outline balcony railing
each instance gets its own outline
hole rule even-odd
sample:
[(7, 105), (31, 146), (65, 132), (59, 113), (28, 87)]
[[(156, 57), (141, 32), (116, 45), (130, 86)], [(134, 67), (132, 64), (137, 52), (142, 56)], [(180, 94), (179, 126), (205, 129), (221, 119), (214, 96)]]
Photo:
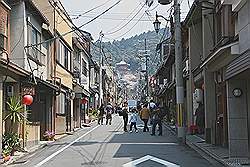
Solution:
[(27, 53), (28, 51), (27, 55), (28, 53), (29, 57), (30, 58), (37, 63), (39, 63), (41, 65), (45, 65), (46, 63), (46, 54), (43, 53), (39, 48), (35, 47), (29, 47)]

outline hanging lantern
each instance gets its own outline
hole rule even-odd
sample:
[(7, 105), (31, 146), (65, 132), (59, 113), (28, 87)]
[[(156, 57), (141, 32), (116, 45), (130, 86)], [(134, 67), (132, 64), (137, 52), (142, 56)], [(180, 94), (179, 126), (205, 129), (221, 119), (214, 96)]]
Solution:
[(87, 104), (88, 100), (85, 98), (81, 100), (81, 104)]
[(31, 105), (33, 101), (33, 97), (30, 95), (24, 95), (22, 101), (23, 104), (27, 105)]

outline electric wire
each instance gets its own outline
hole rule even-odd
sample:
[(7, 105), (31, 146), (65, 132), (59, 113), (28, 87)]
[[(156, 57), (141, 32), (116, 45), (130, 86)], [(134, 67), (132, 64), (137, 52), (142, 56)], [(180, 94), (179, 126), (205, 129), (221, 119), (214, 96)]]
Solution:
[(139, 14), (146, 4), (146, 3), (143, 5), (142, 6), (137, 12), (128, 22), (118, 29), (114, 31), (110, 32), (104, 33), (104, 35), (108, 35), (113, 34), (120, 31), (121, 30), (127, 26), (135, 17)]
[[(136, 8), (137, 10), (140, 5), (139, 3), (126, 18), (127, 20), (136, 10)], [(115, 29), (119, 27), (123, 22), (120, 22), (120, 23), (116, 25), (116, 26), (111, 29), (107, 31), (108, 32), (106, 33), (111, 32)], [(122, 21), (125, 21), (125, 19), (122, 19)]]
[(114, 40), (121, 38), (122, 37), (131, 31), (138, 23), (143, 17), (145, 14), (145, 12), (144, 12), (138, 21), (127, 31), (121, 35), (113, 39), (116, 39)]
[(34, 44), (26, 46), (26, 48), (40, 45), (46, 43), (50, 43), (48, 42), (54, 41), (54, 40), (67, 35), (77, 30), (78, 29), (80, 29), (88, 24), (92, 22), (107, 12), (113, 8), (121, 2), (123, 0), (118, 0), (117, 2), (101, 13), (92, 19), (76, 28), (77, 29), (73, 29), (61, 35), (59, 35), (50, 39), (44, 41), (37, 44)]
[(76, 16), (75, 18), (72, 18), (72, 20), (78, 19), (84, 15), (94, 10), (99, 8), (100, 7), (104, 6), (105, 5), (109, 2), (113, 0), (108, 0), (102, 4), (95, 7), (89, 10), (88, 10), (85, 12)]

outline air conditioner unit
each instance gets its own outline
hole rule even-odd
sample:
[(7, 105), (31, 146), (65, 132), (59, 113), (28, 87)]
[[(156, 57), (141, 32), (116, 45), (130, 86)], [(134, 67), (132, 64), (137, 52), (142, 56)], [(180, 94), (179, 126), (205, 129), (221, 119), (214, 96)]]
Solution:
[(7, 86), (7, 96), (9, 97), (14, 96), (14, 87), (12, 85), (8, 85), (10, 86)]

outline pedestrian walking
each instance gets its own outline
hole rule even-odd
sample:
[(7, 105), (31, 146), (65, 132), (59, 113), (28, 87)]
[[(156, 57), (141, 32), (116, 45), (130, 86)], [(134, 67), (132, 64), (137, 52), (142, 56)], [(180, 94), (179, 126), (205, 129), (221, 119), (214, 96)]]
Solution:
[(143, 132), (145, 132), (149, 131), (148, 124), (147, 126), (150, 114), (150, 110), (147, 108), (147, 104), (146, 102), (140, 112), (140, 116), (141, 120), (145, 123), (144, 124)]
[(104, 110), (104, 106), (105, 105), (101, 104), (98, 110), (98, 124), (104, 125), (103, 124)]
[(164, 112), (160, 110), (162, 110), (162, 108), (158, 107), (153, 111), (152, 121), (153, 123), (152, 127), (152, 131), (151, 135), (154, 136), (155, 136), (155, 132), (157, 124), (159, 127), (159, 134), (157, 135), (162, 136), (162, 120), (163, 118), (161, 112)]
[(138, 116), (137, 115), (135, 107), (133, 110), (132, 108), (132, 115), (131, 113), (129, 121), (130, 125), (130, 133), (132, 133), (132, 129), (134, 125), (135, 132), (138, 133), (138, 130), (136, 126)]
[(124, 125), (124, 131), (127, 132), (127, 128), (128, 118), (128, 104), (129, 103), (125, 102), (123, 107), (122, 110), (122, 114)]
[(107, 124), (111, 125), (112, 118), (113, 108), (111, 104), (109, 102), (108, 105), (106, 107), (106, 125), (109, 125)]
[(150, 124), (153, 124), (153, 118), (152, 120), (154, 110), (156, 109), (156, 105), (154, 101), (152, 100), (151, 99), (148, 105), (148, 109), (150, 110), (150, 115), (149, 116), (150, 120)]
[(205, 116), (204, 107), (202, 103), (199, 103), (199, 105), (195, 112), (196, 118), (196, 124), (198, 128), (198, 132), (199, 134), (203, 134), (204, 133), (205, 121)]

